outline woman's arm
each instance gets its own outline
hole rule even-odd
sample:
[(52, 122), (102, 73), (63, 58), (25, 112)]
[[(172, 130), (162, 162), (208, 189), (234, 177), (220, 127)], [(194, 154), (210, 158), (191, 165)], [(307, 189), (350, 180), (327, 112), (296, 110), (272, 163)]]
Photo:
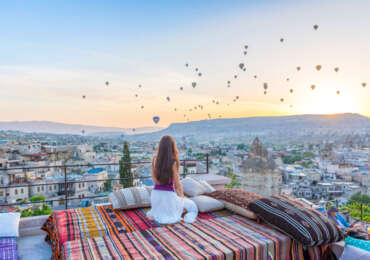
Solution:
[(173, 172), (174, 176), (173, 177), (175, 189), (177, 193), (180, 197), (184, 197), (184, 195), (182, 187), (180, 180), (180, 176), (178, 168), (175, 163), (173, 166)]

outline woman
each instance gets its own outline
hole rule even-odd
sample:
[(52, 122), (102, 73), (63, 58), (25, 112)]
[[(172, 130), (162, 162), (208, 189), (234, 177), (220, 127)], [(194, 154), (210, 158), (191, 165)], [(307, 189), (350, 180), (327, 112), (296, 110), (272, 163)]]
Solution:
[(183, 192), (181, 184), (179, 171), (180, 163), (178, 159), (178, 154), (176, 144), (174, 140), (171, 136), (166, 135), (160, 139), (157, 155), (153, 159), (151, 172), (154, 188), (151, 194), (151, 209), (147, 214), (147, 216), (162, 224), (170, 224), (178, 222), (182, 220), (182, 216), (184, 209), (188, 212), (184, 216), (183, 220), (188, 223), (192, 223), (197, 218), (198, 210), (194, 202), (189, 199), (185, 198)]

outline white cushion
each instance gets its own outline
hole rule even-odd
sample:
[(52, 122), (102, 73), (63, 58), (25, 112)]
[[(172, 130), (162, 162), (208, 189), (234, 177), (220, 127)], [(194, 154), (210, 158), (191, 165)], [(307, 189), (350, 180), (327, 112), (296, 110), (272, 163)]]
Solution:
[(19, 229), (20, 213), (0, 213), (0, 237), (18, 237), (19, 235)]
[(152, 188), (144, 186), (145, 187), (133, 187), (121, 189), (113, 192), (108, 195), (109, 200), (112, 204), (113, 209), (128, 209), (145, 207), (149, 207), (150, 205), (150, 200)]
[(202, 196), (197, 196), (189, 199), (191, 199), (197, 205), (199, 212), (203, 213), (208, 212), (220, 210), (224, 208), (224, 203), (216, 199), (207, 196), (201, 195)]
[(205, 193), (210, 193), (215, 191), (215, 187), (214, 189), (207, 181), (203, 180), (199, 181), (198, 181), (203, 187), (206, 191)]
[(340, 260), (361, 260), (370, 259), (370, 252), (369, 252), (353, 246), (346, 246), (343, 253), (342, 258), (341, 256)]
[(187, 175), (190, 177), (197, 180), (203, 180), (207, 181), (208, 184), (213, 185), (218, 185), (223, 184), (223, 185), (231, 183), (231, 178), (220, 175), (214, 174), (208, 173), (210, 174), (193, 174)]
[(183, 189), (184, 194), (190, 197), (198, 196), (203, 194), (207, 192), (207, 189), (200, 183), (192, 178), (188, 177), (187, 177), (180, 181)]

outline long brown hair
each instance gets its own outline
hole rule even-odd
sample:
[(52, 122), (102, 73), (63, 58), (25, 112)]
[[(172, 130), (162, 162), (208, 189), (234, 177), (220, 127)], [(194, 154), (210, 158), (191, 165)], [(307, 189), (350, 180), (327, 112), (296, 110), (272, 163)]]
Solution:
[(176, 163), (176, 167), (179, 168), (178, 152), (175, 141), (171, 136), (165, 135), (160, 139), (157, 155), (155, 158), (154, 167), (154, 175), (159, 183), (163, 185), (170, 183), (172, 179), (173, 175), (173, 164)]

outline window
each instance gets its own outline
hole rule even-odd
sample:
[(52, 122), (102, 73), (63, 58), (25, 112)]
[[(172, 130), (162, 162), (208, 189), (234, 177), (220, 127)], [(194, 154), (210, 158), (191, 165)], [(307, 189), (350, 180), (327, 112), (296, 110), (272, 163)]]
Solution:
[(24, 189), (22, 187), (21, 189), (21, 194), (25, 193), (24, 192)]
[(1, 197), (4, 196), (4, 192), (2, 191), (0, 191), (0, 195)]
[(37, 192), (40, 192), (40, 187), (38, 185), (37, 190)]
[(42, 186), (42, 191), (44, 191), (44, 186)]
[(16, 188), (14, 191), (15, 195), (18, 195), (18, 190)]
[(79, 183), (78, 187), (81, 188), (81, 183)]
[(49, 186), (49, 191), (53, 190), (52, 189), (52, 186)]
[(56, 185), (54, 185), (54, 190), (56, 190)]

